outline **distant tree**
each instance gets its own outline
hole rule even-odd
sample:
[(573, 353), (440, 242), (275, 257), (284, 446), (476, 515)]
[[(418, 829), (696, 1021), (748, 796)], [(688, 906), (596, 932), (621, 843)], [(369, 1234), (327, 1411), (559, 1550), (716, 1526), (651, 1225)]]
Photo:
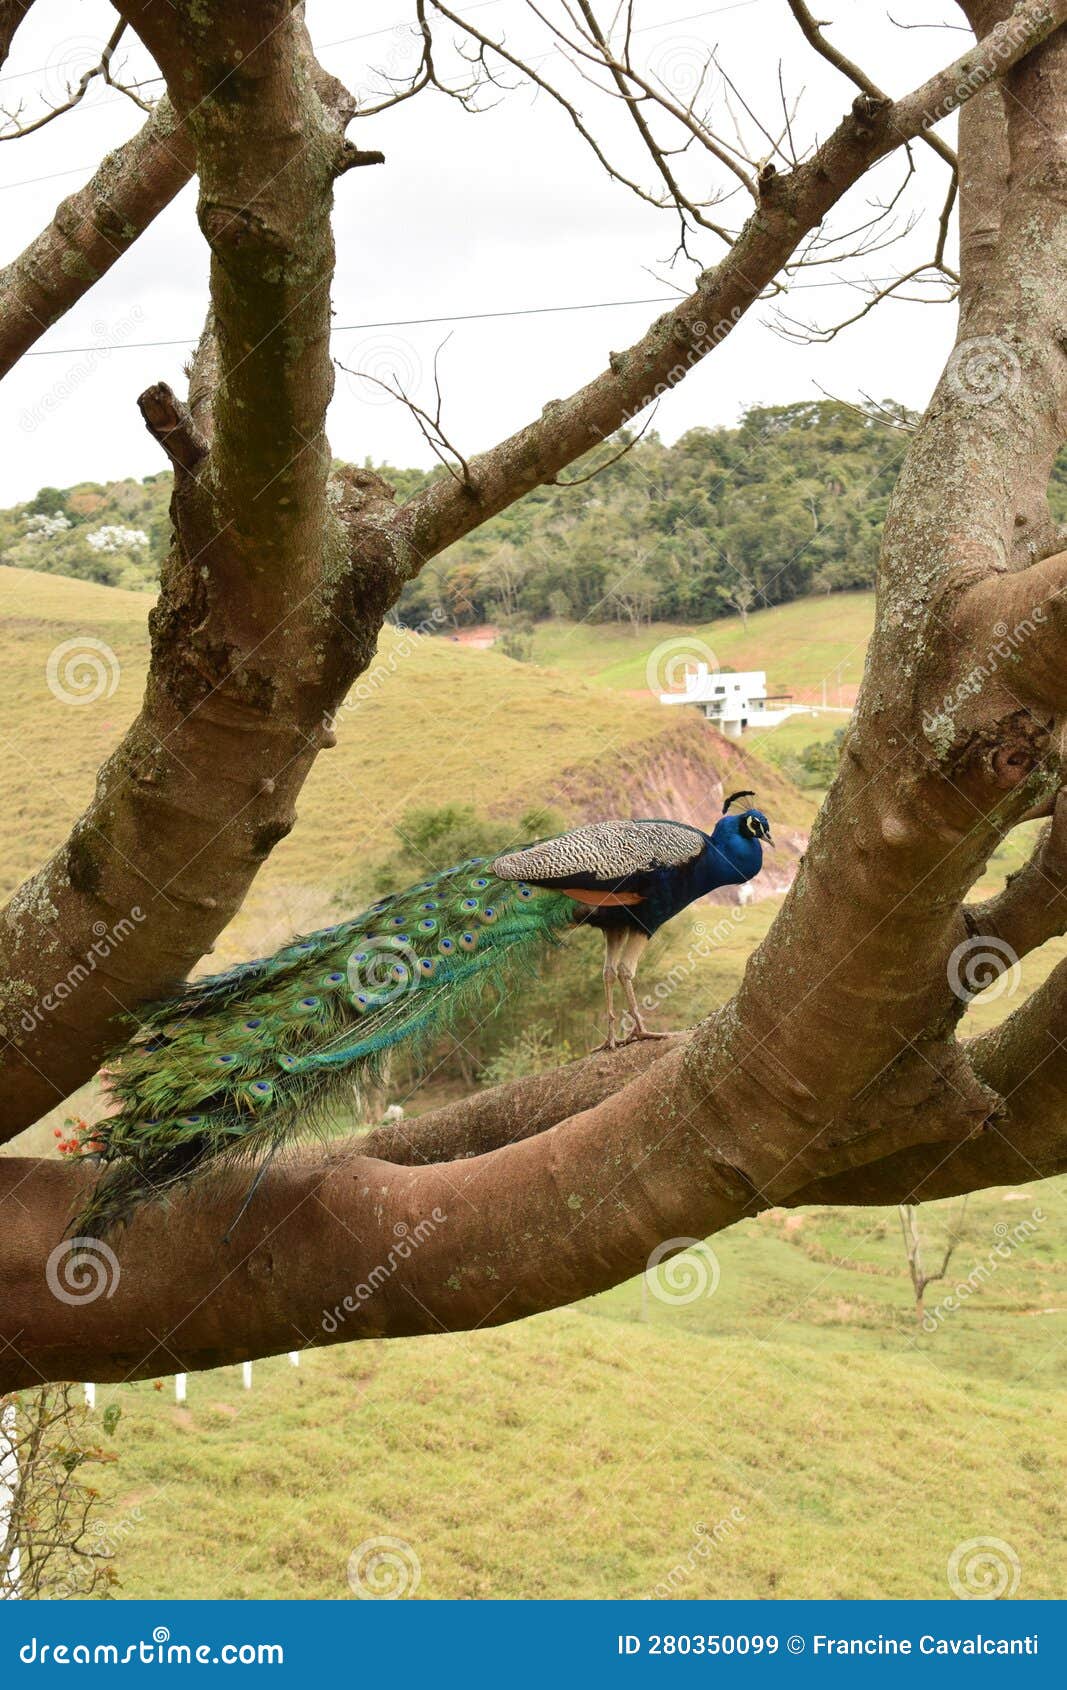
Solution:
[(86, 1481), (86, 1468), (116, 1458), (100, 1441), (98, 1429), (85, 1408), (74, 1401), (75, 1386), (48, 1385), (0, 1398), (0, 1600), (106, 1596), (117, 1582), (114, 1541), (98, 1528), (98, 1491)]
[(945, 1279), (953, 1256), (960, 1242), (967, 1208), (967, 1197), (965, 1194), (950, 1228), (949, 1236), (942, 1253), (939, 1268), (929, 1272), (924, 1266), (924, 1251), (919, 1206), (913, 1203), (899, 1204), (899, 1209), (906, 1255), (914, 1296), (916, 1318), (921, 1327), (925, 1314), (924, 1298), (927, 1286)]

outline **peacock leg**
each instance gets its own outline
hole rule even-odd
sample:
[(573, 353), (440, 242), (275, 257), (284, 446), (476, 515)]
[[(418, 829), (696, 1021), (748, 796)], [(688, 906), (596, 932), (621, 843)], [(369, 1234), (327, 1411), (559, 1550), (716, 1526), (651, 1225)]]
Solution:
[(603, 971), (608, 1029), (606, 1041), (593, 1049), (598, 1050), (611, 1050), (617, 1047), (616, 1028), (616, 1016), (614, 1010), (614, 992), (618, 974), (618, 965), (627, 937), (624, 930), (604, 929), (605, 955)]
[(618, 975), (622, 982), (633, 1027), (622, 1043), (669, 1037), (668, 1033), (651, 1031), (645, 1026), (638, 1003), (634, 983), (638, 962), (648, 942), (648, 935), (639, 931), (632, 931), (626, 937), (623, 949), (617, 965)]

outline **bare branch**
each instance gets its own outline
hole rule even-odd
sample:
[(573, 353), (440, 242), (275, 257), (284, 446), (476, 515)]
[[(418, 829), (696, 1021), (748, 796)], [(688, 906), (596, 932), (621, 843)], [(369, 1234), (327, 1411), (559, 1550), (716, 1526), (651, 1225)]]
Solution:
[(177, 469), (192, 475), (208, 452), (208, 442), (197, 430), (191, 410), (178, 399), (168, 385), (160, 382), (141, 393), (138, 404), (149, 431), (159, 443)]
[(51, 222), (34, 241), (0, 272), (0, 376), (6, 374), (20, 357), (101, 278), (189, 181), (196, 163), (192, 134), (164, 98), (138, 134), (106, 158), (86, 186), (60, 204)]
[[(889, 98), (872, 79), (853, 61), (826, 39), (804, 0), (787, 0), (791, 12), (805, 38), (818, 53), (872, 99), (879, 102)], [(953, 149), (933, 132), (924, 132), (920, 138), (956, 172), (958, 168), (957, 156)]]
[[(410, 397), (398, 381), (390, 382), (363, 371), (351, 370), (338, 359), (338, 366), (349, 374), (379, 387), (405, 406), (414, 418), (424, 438), (449, 474), (472, 496), (476, 496), (477, 490), (473, 482), (468, 461), (445, 434), (442, 422), (443, 400), (439, 376), (439, 357), (451, 334), (435, 349), (433, 367), (436, 402), (434, 413), (430, 413)], [(458, 475), (449, 453), (461, 467)]]
[(471, 473), (479, 493), (478, 505), (456, 497), (453, 484), (440, 481), (413, 498), (397, 515), (396, 524), (412, 547), (413, 568), (530, 489), (543, 483), (642, 411), (720, 343), (775, 278), (807, 233), (817, 228), (832, 205), (873, 165), (999, 76), (1056, 27), (1067, 10), (1060, 0), (1051, 13), (1035, 3), (994, 28), (979, 45), (891, 107), (858, 94), (851, 114), (797, 170), (779, 176), (720, 264), (702, 274), (696, 291), (666, 314), (630, 350), (612, 356), (609, 369), (565, 401), (550, 401), (539, 420), (471, 462)]
[(134, 86), (120, 81), (113, 75), (111, 67), (113, 57), (126, 27), (125, 22), (120, 20), (102, 51), (100, 60), (82, 74), (76, 85), (69, 85), (67, 98), (36, 119), (25, 123), (20, 121), (21, 107), (13, 113), (0, 106), (0, 116), (9, 127), (4, 131), (0, 130), (0, 142), (24, 137), (39, 130), (79, 105), (97, 78), (122, 93), (147, 114), (153, 109), (152, 103), (141, 98)]
[(566, 488), (571, 488), (593, 480), (630, 453), (641, 441), (654, 421), (658, 408), (658, 403), (652, 409), (638, 432), (605, 460), (584, 474), (564, 480), (557, 476), (552, 478), (548, 484)]

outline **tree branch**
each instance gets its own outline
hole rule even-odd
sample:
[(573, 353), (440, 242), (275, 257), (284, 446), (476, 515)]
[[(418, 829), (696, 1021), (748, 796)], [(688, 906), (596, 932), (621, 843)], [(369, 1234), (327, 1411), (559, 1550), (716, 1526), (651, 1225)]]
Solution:
[(1003, 72), (1064, 20), (1060, 0), (1048, 11), (1036, 0), (991, 31), (984, 41), (898, 103), (881, 106), (860, 94), (850, 115), (809, 159), (787, 174), (775, 177), (773, 190), (747, 222), (727, 255), (699, 278), (697, 290), (664, 316), (631, 349), (611, 356), (610, 368), (565, 401), (551, 401), (538, 420), (470, 463), (476, 499), (440, 480), (415, 497), (397, 514), (397, 526), (411, 546), (409, 571), (415, 574), (425, 560), (538, 485), (548, 482), (569, 462), (602, 441), (677, 383), (728, 335), (777, 274), (805, 235), (815, 229), (832, 206), (874, 163), (939, 120)]
[(28, 12), (34, 0), (0, 0), (0, 67), (5, 63), (16, 31)]
[(195, 166), (194, 141), (186, 126), (179, 121), (169, 101), (163, 99), (138, 134), (105, 159), (87, 184), (59, 206), (51, 222), (18, 257), (0, 271), (0, 376), (5, 375), (32, 345), (102, 277), (191, 179)]

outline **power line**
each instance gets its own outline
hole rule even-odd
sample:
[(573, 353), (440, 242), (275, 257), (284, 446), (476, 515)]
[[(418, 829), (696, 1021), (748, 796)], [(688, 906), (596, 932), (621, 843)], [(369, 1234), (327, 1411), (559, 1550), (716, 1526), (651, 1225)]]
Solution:
[[(671, 295), (604, 301), (452, 314), (408, 319), (395, 319), (331, 325), (331, 333), (365, 332), (382, 329), (521, 318), (543, 315), (593, 311), (651, 305), (675, 305), (687, 295), (676, 293)], [(47, 356), (70, 356), (102, 351), (148, 349), (196, 345), (199, 335), (168, 339), (98, 343), (93, 345), (39, 349), (22, 354), (24, 358)], [(789, 292), (855, 285), (842, 277), (826, 281), (792, 283)], [(873, 286), (884, 285), (894, 278), (863, 278)]]
[[(536, 315), (618, 308), (630, 306), (677, 303), (680, 295), (636, 299), (581, 303), (417, 318), (333, 325), (332, 333), (365, 331), (381, 329), (532, 316)], [(175, 339), (116, 343), (77, 347), (49, 348), (26, 353), (25, 357), (68, 355), (106, 350), (127, 350), (196, 344), (199, 337), (195, 335)]]

